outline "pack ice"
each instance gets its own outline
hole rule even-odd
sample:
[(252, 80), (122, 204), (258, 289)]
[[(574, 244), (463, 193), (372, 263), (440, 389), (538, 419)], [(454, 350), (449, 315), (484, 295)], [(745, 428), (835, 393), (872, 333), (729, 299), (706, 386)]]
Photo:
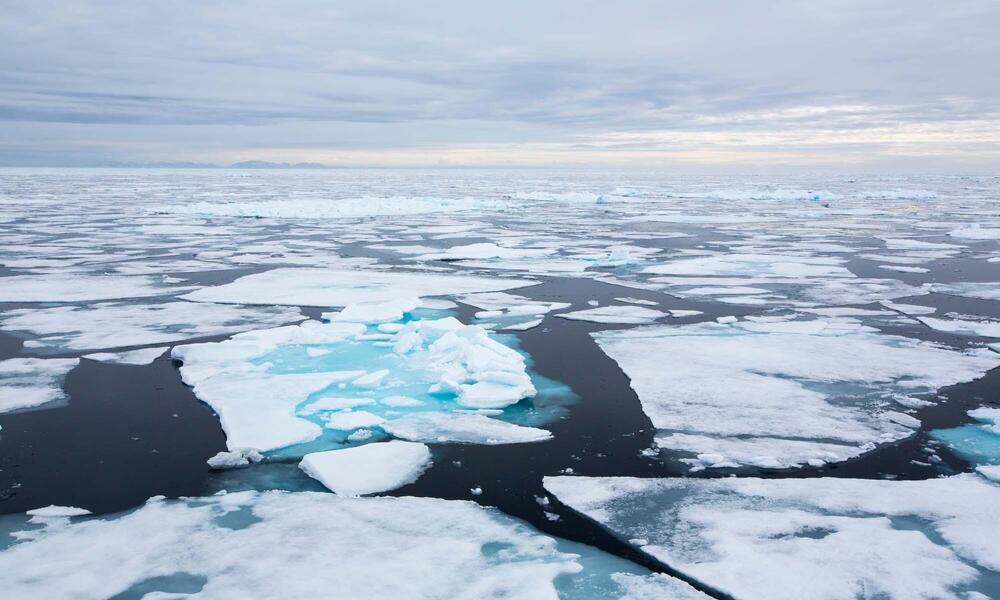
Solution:
[(60, 385), (65, 375), (79, 363), (79, 359), (75, 358), (65, 359), (14, 358), (0, 361), (0, 413), (40, 406), (66, 397)]
[(657, 429), (656, 444), (662, 448), (689, 452), (695, 456), (683, 460), (694, 468), (750, 466), (778, 468), (843, 461), (888, 442), (909, 436), (919, 421), (902, 412), (911, 395), (932, 393), (939, 388), (976, 379), (1000, 363), (1000, 355), (982, 348), (959, 352), (924, 341), (882, 334), (851, 319), (766, 320), (649, 327), (591, 334), (605, 353), (615, 360), (629, 377), (643, 409)]
[(407, 439), (439, 439), (453, 435), (460, 441), (474, 441), (478, 437), (491, 440), (498, 436), (514, 441), (539, 440), (538, 430), (524, 430), (467, 417), (462, 421), (429, 418), (426, 413), (487, 409), (495, 411), (515, 404), (537, 393), (522, 355), (480, 327), (465, 325), (454, 318), (412, 318), (417, 299), (408, 301), (349, 306), (339, 313), (328, 313), (329, 322), (307, 321), (301, 324), (238, 334), (226, 341), (174, 347), (173, 356), (184, 363), (180, 371), (184, 382), (192, 386), (197, 397), (217, 411), (230, 449), (245, 448), (267, 451), (314, 440), (323, 435), (319, 449), (339, 448), (355, 432), (367, 439), (373, 427), (393, 431), (393, 421), (420, 414), (424, 419), (411, 418), (401, 421), (397, 430)]
[(726, 478), (722, 479), (644, 479), (625, 477), (545, 477), (544, 487), (566, 505), (591, 518), (662, 562), (732, 597), (753, 600), (835, 600), (877, 598), (907, 600), (921, 598), (960, 599), (997, 597), (1000, 592), (1000, 538), (995, 534), (1000, 512), (1000, 486), (974, 474), (920, 481), (896, 481), (825, 478), (799, 479)]

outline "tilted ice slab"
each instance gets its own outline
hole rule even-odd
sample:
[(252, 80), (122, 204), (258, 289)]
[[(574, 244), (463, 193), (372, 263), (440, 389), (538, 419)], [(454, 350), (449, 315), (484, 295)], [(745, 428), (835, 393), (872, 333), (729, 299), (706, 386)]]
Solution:
[(79, 363), (78, 358), (62, 359), (14, 358), (0, 361), (0, 413), (21, 409), (36, 407), (66, 397), (60, 385), (65, 375)]
[[(1000, 516), (1000, 487), (974, 474), (921, 481), (898, 481), (825, 478), (817, 479), (669, 479), (545, 477), (544, 487), (565, 504), (591, 518), (658, 559), (709, 586), (738, 598), (769, 600), (890, 598), (894, 599), (995, 597), (1000, 563), (1000, 536), (992, 535)], [(987, 596), (965, 595), (977, 591)]]
[(304, 320), (298, 309), (286, 307), (251, 307), (178, 301), (156, 304), (101, 303), (77, 307), (71, 306), (12, 310), (0, 315), (0, 329), (27, 333), (38, 337), (25, 342), (25, 348), (53, 350), (83, 350), (166, 343), (198, 337), (235, 333), (239, 331), (274, 326)]
[[(411, 320), (405, 323), (382, 323), (369, 330), (367, 324), (337, 321), (326, 323), (308, 321), (300, 325), (242, 333), (222, 342), (176, 346), (172, 355), (184, 363), (180, 371), (184, 382), (192, 386), (197, 397), (212, 406), (219, 415), (230, 449), (246, 447), (266, 451), (312, 440), (322, 435), (324, 424), (347, 435), (351, 430), (376, 425), (414, 412), (456, 410), (460, 408), (504, 408), (536, 394), (523, 355), (498, 341), (480, 327), (468, 326), (450, 317), (442, 319)], [(386, 311), (369, 307), (363, 310), (349, 307), (342, 312), (349, 314), (380, 314)]]
[(637, 306), (606, 306), (558, 314), (556, 316), (561, 318), (599, 323), (616, 324), (648, 324), (668, 315), (668, 313), (653, 309)]
[(472, 210), (494, 210), (503, 208), (506, 203), (468, 198), (453, 199), (432, 197), (393, 196), (334, 199), (301, 199), (243, 202), (201, 202), (157, 207), (154, 212), (161, 213), (209, 216), (244, 217), (262, 217), (286, 219), (327, 219), (428, 214)]
[(201, 289), (183, 296), (187, 300), (242, 304), (278, 304), (304, 306), (345, 306), (358, 303), (390, 301), (397, 298), (435, 296), (504, 290), (535, 285), (539, 282), (532, 280), (391, 271), (296, 268), (280, 268), (242, 277), (229, 284)]
[(778, 468), (845, 460), (875, 447), (910, 435), (912, 430), (897, 423), (895, 398), (930, 392), (945, 386), (976, 379), (1000, 363), (1000, 355), (981, 348), (963, 353), (922, 341), (887, 335), (849, 320), (814, 320), (810, 321), (707, 323), (679, 326), (651, 326), (632, 330), (592, 333), (598, 344), (628, 375), (645, 412), (659, 431), (657, 442), (661, 447), (695, 453), (696, 458), (683, 459), (696, 467), (750, 465)]
[(339, 496), (356, 496), (393, 490), (415, 481), (432, 463), (430, 451), (424, 444), (406, 441), (394, 440), (355, 447), (306, 454), (299, 465), (302, 470)]
[(501, 597), (534, 600), (556, 600), (556, 577), (581, 571), (576, 555), (559, 552), (556, 541), (532, 530), (497, 511), (468, 502), (423, 498), (341, 498), (325, 493), (271, 491), (234, 493), (175, 501), (152, 499), (136, 511), (110, 518), (92, 519), (49, 530), (0, 552), (0, 571), (3, 575), (5, 599), (32, 599), (109, 598), (126, 592), (140, 596), (144, 591), (180, 589), (202, 598), (258, 598), (265, 599), (337, 597), (363, 599), (388, 598), (427, 599), (450, 598), (472, 600)]
[(163, 286), (156, 278), (144, 276), (124, 276), (76, 274), (46, 274), (44, 275), (22, 275), (0, 278), (0, 302), (70, 302), (145, 297), (174, 294), (192, 289), (189, 287), (173, 287)]

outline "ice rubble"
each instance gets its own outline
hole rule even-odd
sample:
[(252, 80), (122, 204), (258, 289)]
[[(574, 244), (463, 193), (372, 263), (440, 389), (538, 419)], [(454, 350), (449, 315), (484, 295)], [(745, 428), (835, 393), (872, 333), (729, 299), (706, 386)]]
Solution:
[(394, 440), (353, 447), (306, 454), (299, 465), (302, 470), (339, 496), (356, 496), (393, 490), (415, 481), (432, 463), (430, 450), (425, 444), (407, 441)]
[(192, 288), (165, 287), (153, 277), (141, 276), (124, 276), (77, 274), (45, 274), (43, 275), (19, 275), (0, 278), (0, 302), (71, 302), (144, 297), (175, 294)]
[(604, 525), (623, 539), (632, 539), (643, 551), (707, 585), (739, 598), (770, 600), (813, 598), (818, 600), (883, 597), (895, 599), (936, 598), (957, 600), (978, 592), (994, 597), (1000, 565), (1000, 537), (983, 533), (994, 530), (1000, 516), (1000, 487), (972, 473), (923, 481), (895, 481), (827, 478), (793, 479), (728, 478), (711, 480), (679, 478), (669, 479), (545, 477), (544, 487), (563, 503)]
[[(234, 493), (175, 501), (152, 499), (136, 511), (112, 518), (90, 519), (40, 534), (0, 552), (0, 573), (4, 574), (4, 597), (13, 600), (30, 599), (107, 598), (124, 593), (188, 592), (203, 598), (327, 598), (333, 589), (341, 598), (438, 598), (473, 599), (502, 597), (544, 600), (557, 599), (556, 577), (581, 571), (577, 556), (560, 552), (555, 542), (494, 510), (469, 502), (422, 498), (341, 498), (325, 493), (271, 491)], [(289, 532), (295, 532), (295, 543), (289, 543)]]
[(13, 358), (0, 361), (0, 413), (35, 407), (66, 397), (60, 385), (65, 375), (79, 363), (79, 358), (62, 359)]
[(961, 353), (923, 341), (881, 334), (850, 319), (703, 323), (680, 326), (656, 326), (591, 334), (605, 353), (617, 362), (629, 377), (645, 412), (659, 431), (656, 442), (661, 447), (692, 452), (697, 456), (684, 460), (696, 468), (748, 465), (779, 468), (846, 460), (876, 446), (909, 436), (913, 431), (892, 417), (896, 399), (934, 391), (941, 387), (977, 378), (1000, 363), (1000, 355), (981, 348)]
[(599, 323), (614, 324), (648, 324), (668, 315), (668, 313), (653, 309), (637, 306), (605, 306), (601, 307), (558, 314), (556, 316), (561, 318)]
[(329, 219), (428, 214), (461, 211), (502, 209), (507, 205), (503, 202), (482, 200), (473, 198), (450, 198), (394, 196), (333, 199), (298, 199), (240, 202), (200, 202), (162, 206), (155, 209), (156, 213), (211, 216), (220, 217), (260, 217), (284, 219)]
[(233, 450), (220, 452), (209, 458), (206, 462), (212, 469), (221, 470), (245, 467), (263, 461), (264, 457), (257, 451), (251, 448), (238, 448)]
[[(308, 321), (299, 325), (242, 333), (222, 342), (177, 346), (172, 355), (183, 362), (181, 376), (199, 398), (213, 407), (219, 415), (230, 449), (244, 447), (267, 451), (316, 439), (325, 427), (344, 431), (384, 424), (412, 412), (456, 410), (461, 407), (483, 409), (505, 408), (536, 393), (523, 356), (478, 327), (465, 325), (451, 317), (378, 324), (372, 334), (366, 324), (334, 320), (327, 323)], [(382, 317), (390, 311), (377, 307), (346, 308), (344, 314)], [(421, 423), (430, 428), (426, 435), (439, 434), (445, 422), (409, 421), (408, 432)], [(451, 426), (468, 429), (473, 422)], [(400, 397), (420, 396), (400, 403)]]
[(247, 307), (228, 305), (177, 301), (155, 304), (98, 303), (84, 306), (63, 306), (33, 309), (11, 310), (0, 316), (0, 329), (17, 332), (24, 332), (38, 337), (25, 342), (25, 348), (52, 350), (83, 350), (154, 344), (162, 344), (191, 338), (234, 333), (240, 331), (280, 325), (305, 319), (297, 308), (281, 307)]
[(323, 269), (306, 268), (280, 268), (245, 276), (229, 284), (200, 289), (185, 295), (185, 299), (202, 302), (216, 302), (236, 304), (269, 304), (331, 307), (370, 302), (380, 302), (400, 298), (449, 295), (504, 290), (535, 285), (537, 281), (517, 279), (393, 271)]

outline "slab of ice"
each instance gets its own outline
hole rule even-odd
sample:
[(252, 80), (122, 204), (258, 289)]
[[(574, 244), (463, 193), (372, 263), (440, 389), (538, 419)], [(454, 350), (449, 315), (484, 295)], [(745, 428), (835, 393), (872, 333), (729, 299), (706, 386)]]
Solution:
[(384, 423), (380, 426), (388, 433), (398, 438), (427, 443), (470, 443), (490, 445), (546, 441), (552, 437), (550, 432), (543, 429), (518, 425), (502, 421), (480, 414), (469, 412), (435, 413), (414, 413)]
[(612, 574), (612, 579), (621, 586), (623, 595), (617, 600), (709, 600), (711, 597), (699, 591), (682, 581), (664, 574), (656, 573), (644, 576), (625, 573)]
[(63, 377), (79, 363), (78, 358), (61, 359), (13, 358), (0, 361), (0, 413), (35, 407), (64, 398), (65, 394), (61, 387)]
[(164, 286), (153, 277), (139, 276), (106, 276), (79, 274), (47, 274), (43, 275), (20, 275), (0, 278), (0, 302), (72, 302), (144, 297), (175, 294), (184, 291), (190, 291), (191, 287), (181, 288)]
[(554, 315), (561, 318), (601, 323), (620, 324), (644, 324), (651, 323), (660, 318), (667, 316), (667, 313), (658, 310), (637, 306), (606, 306)]
[(150, 364), (165, 353), (169, 349), (166, 347), (155, 347), (115, 353), (95, 353), (84, 355), (86, 359), (115, 364), (121, 364), (141, 366)]
[(50, 505), (42, 508), (28, 510), (25, 514), (35, 517), (48, 518), (59, 518), (83, 516), (91, 514), (91, 511), (78, 507)]
[(250, 307), (178, 301), (156, 304), (101, 303), (83, 306), (64, 306), (34, 309), (10, 310), (0, 317), (0, 328), (7, 331), (22, 332), (38, 337), (25, 343), (25, 347), (52, 350), (83, 350), (175, 342), (191, 338), (234, 333), (240, 331), (280, 325), (305, 319), (295, 307)]
[(621, 302), (626, 303), (643, 305), (648, 306), (656, 306), (659, 304), (658, 302), (641, 299), (630, 297), (616, 297), (615, 300)]
[[(556, 578), (581, 571), (576, 555), (559, 552), (557, 542), (494, 510), (468, 502), (423, 498), (339, 498), (328, 493), (240, 492), (177, 501), (151, 501), (133, 512), (109, 518), (91, 519), (46, 533), (0, 552), (0, 573), (4, 573), (4, 597), (11, 599), (43, 598), (53, 600), (140, 595), (179, 588), (202, 598), (318, 598), (331, 596), (362, 599), (388, 598), (477, 600), (482, 598), (557, 599)], [(295, 533), (295, 543), (289, 543), (289, 532)]]
[(1000, 569), (1000, 538), (982, 533), (994, 529), (1000, 497), (1000, 487), (976, 475), (965, 475), (922, 481), (898, 481), (825, 478), (817, 479), (668, 479), (545, 477), (544, 486), (562, 502), (602, 524), (622, 538), (639, 540), (640, 549), (703, 583), (739, 598), (775, 600), (873, 598), (965, 598), (965, 592), (996, 592), (996, 571)]
[(982, 348), (963, 353), (918, 340), (881, 334), (850, 320), (809, 320), (805, 321), (706, 323), (681, 326), (656, 326), (592, 334), (601, 348), (623, 368), (654, 426), (661, 431), (657, 441), (664, 447), (693, 452), (696, 458), (683, 459), (697, 468), (715, 465), (793, 466), (810, 462), (843, 460), (913, 433), (883, 414), (895, 407), (894, 397), (932, 392), (941, 387), (977, 378), (1000, 363), (1000, 356)]
[(516, 248), (501, 246), (491, 243), (477, 243), (450, 247), (446, 250), (421, 254), (413, 258), (424, 261), (439, 260), (488, 259), (518, 259), (545, 256), (556, 253), (554, 248)]
[(977, 336), (986, 337), (1000, 337), (1000, 321), (984, 320), (944, 319), (931, 317), (916, 317), (919, 321), (933, 329), (959, 335)]
[(392, 271), (317, 269), (303, 268), (281, 268), (242, 277), (229, 284), (201, 289), (184, 296), (185, 299), (204, 302), (259, 304), (274, 304), (333, 307), (362, 303), (383, 302), (402, 298), (449, 295), (502, 290), (537, 285), (537, 281), (516, 279)]
[[(193, 386), (196, 397), (212, 406), (219, 415), (230, 449), (248, 447), (266, 451), (312, 440), (321, 435), (323, 426), (344, 431), (373, 426), (405, 415), (408, 411), (452, 411), (461, 407), (504, 408), (536, 393), (523, 356), (479, 327), (466, 325), (451, 317), (440, 319), (411, 320), (392, 328), (393, 332), (373, 338), (362, 323), (308, 321), (302, 324), (239, 334), (224, 342), (175, 346), (172, 355), (185, 363), (180, 369), (184, 382)], [(400, 404), (399, 397), (409, 398), (410, 402)]]
[(907, 266), (899, 265), (878, 265), (881, 269), (899, 272), (919, 274), (928, 273), (930, 269), (922, 267)]
[(302, 470), (339, 496), (356, 496), (393, 490), (413, 482), (431, 465), (431, 453), (426, 445), (414, 442), (394, 440), (355, 447), (308, 454), (304, 456), (299, 465)]

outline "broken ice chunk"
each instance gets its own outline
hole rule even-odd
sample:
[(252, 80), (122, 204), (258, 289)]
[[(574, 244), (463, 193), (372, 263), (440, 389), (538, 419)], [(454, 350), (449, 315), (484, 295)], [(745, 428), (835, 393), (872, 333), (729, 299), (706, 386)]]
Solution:
[(425, 444), (394, 440), (355, 447), (308, 454), (300, 462), (300, 468), (339, 496), (354, 496), (389, 491), (413, 482), (431, 465), (431, 453)]

